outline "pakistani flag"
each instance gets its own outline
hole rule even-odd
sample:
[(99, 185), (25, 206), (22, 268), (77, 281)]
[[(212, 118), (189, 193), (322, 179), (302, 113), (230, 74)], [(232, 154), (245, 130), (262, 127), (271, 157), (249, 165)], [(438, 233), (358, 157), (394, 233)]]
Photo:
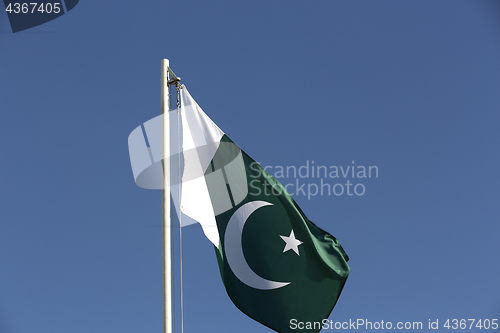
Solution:
[[(282, 185), (227, 137), (201, 109), (183, 86), (181, 90), (181, 110), (176, 134), (179, 139), (172, 147), (179, 146), (171, 158), (178, 160), (171, 165), (179, 165), (177, 182), (171, 181), (178, 188), (180, 200), (172, 196), (176, 206), (181, 208), (183, 225), (196, 221), (200, 223), (206, 236), (214, 245), (222, 279), (228, 295), (238, 308), (252, 318), (278, 332), (320, 332), (323, 320), (329, 316), (339, 297), (349, 273), (348, 257), (336, 238), (318, 227), (308, 219)], [(161, 158), (155, 158), (155, 147), (147, 147), (151, 162), (134, 166), (133, 150), (139, 151), (140, 140), (132, 138), (131, 159), (136, 181), (140, 186), (152, 188), (155, 164), (161, 162)], [(159, 127), (144, 125), (147, 137), (155, 137)], [(129, 138), (130, 148), (133, 132)]]
[[(248, 195), (237, 205), (216, 217), (217, 226), (220, 237), (220, 246), (215, 248), (222, 278), (229, 296), (238, 308), (253, 319), (279, 332), (320, 332), (322, 320), (328, 317), (339, 297), (349, 273), (348, 257), (335, 237), (319, 228), (307, 218), (282, 185), (247, 155), (241, 151), (248, 184)], [(215, 157), (219, 154), (226, 155), (232, 152), (218, 150)], [(299, 329), (299, 323), (304, 323), (304, 329)], [(222, 140), (231, 142), (225, 135)]]

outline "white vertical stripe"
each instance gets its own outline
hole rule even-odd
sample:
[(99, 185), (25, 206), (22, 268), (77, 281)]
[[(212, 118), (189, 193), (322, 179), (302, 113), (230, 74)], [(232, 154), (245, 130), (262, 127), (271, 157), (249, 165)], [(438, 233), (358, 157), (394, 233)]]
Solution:
[[(181, 212), (185, 215), (197, 221), (201, 226), (207, 238), (217, 247), (219, 246), (219, 236), (216, 223), (215, 215), (204, 175), (207, 167), (215, 154), (216, 149), (198, 149), (199, 154), (194, 155), (190, 154), (189, 163), (189, 172), (183, 172), (182, 176), (181, 203)], [(218, 128), (199, 107), (192, 107), (197, 105), (184, 87), (181, 91), (182, 110), (181, 108), (182, 140), (182, 152), (191, 151), (197, 147), (214, 146), (214, 142), (218, 144), (224, 134)], [(197, 175), (194, 179), (192, 175)]]

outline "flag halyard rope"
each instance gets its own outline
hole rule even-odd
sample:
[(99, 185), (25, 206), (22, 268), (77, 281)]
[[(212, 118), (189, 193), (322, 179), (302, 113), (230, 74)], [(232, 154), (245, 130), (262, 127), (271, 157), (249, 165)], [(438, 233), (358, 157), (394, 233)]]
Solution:
[[(182, 250), (182, 213), (181, 196), (181, 192), (182, 188), (180, 186), (179, 197), (179, 212), (178, 216), (179, 220), (179, 248), (180, 252), (179, 256), (180, 284), (180, 304), (181, 326), (181, 333), (185, 332), (184, 331), (184, 322), (183, 299), (183, 273)], [(181, 152), (180, 141), (180, 117), (181, 119), (180, 112), (180, 85), (179, 81), (176, 82), (177, 100), (177, 115), (178, 119), (177, 123), (178, 127), (177, 131), (178, 135), (178, 151)], [(181, 178), (180, 171), (181, 165), (180, 156), (179, 154), (178, 163), (179, 161), (178, 167), (179, 173), (179, 184), (181, 184)]]

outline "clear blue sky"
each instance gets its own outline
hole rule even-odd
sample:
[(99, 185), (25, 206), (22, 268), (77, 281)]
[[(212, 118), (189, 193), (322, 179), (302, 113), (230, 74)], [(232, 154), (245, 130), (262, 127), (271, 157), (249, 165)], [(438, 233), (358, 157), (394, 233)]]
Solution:
[[(49, 23), (13, 35), (4, 12), (0, 12), (0, 142), (2, 177), (0, 191), (0, 333), (57, 333), (162, 332), (161, 242), (161, 193), (135, 186), (128, 154), (127, 137), (134, 128), (160, 113), (160, 59), (169, 58), (173, 69), (208, 115), (253, 158), (265, 166), (299, 166), (313, 160), (316, 166), (378, 166), (379, 178), (349, 180), (353, 183), (363, 183), (367, 191), (361, 196), (294, 196), (308, 218), (337, 237), (350, 257), (351, 274), (330, 320), (339, 321), (362, 319), (397, 322), (456, 319), (500, 319), (500, 241), (500, 156), (500, 4), (495, 1), (182, 1), (112, 1), (82, 0), (71, 12)], [(185, 332), (271, 332), (235, 308), (223, 289), (213, 248), (197, 225), (183, 228), (184, 258)], [(331, 184), (346, 182), (342, 179), (324, 179)], [(296, 179), (280, 179), (284, 184)]]

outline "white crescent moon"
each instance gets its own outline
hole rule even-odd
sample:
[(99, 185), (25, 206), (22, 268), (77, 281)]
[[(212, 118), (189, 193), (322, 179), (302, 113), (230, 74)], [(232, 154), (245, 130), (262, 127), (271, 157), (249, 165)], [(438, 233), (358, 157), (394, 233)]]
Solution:
[(224, 238), (225, 252), (228, 264), (235, 275), (240, 281), (249, 286), (256, 289), (267, 290), (281, 288), (291, 283), (289, 282), (278, 282), (265, 279), (255, 273), (248, 265), (243, 253), (242, 244), (242, 234), (244, 225), (251, 214), (259, 208), (265, 206), (273, 204), (263, 201), (253, 201), (241, 206), (231, 217), (227, 225)]

